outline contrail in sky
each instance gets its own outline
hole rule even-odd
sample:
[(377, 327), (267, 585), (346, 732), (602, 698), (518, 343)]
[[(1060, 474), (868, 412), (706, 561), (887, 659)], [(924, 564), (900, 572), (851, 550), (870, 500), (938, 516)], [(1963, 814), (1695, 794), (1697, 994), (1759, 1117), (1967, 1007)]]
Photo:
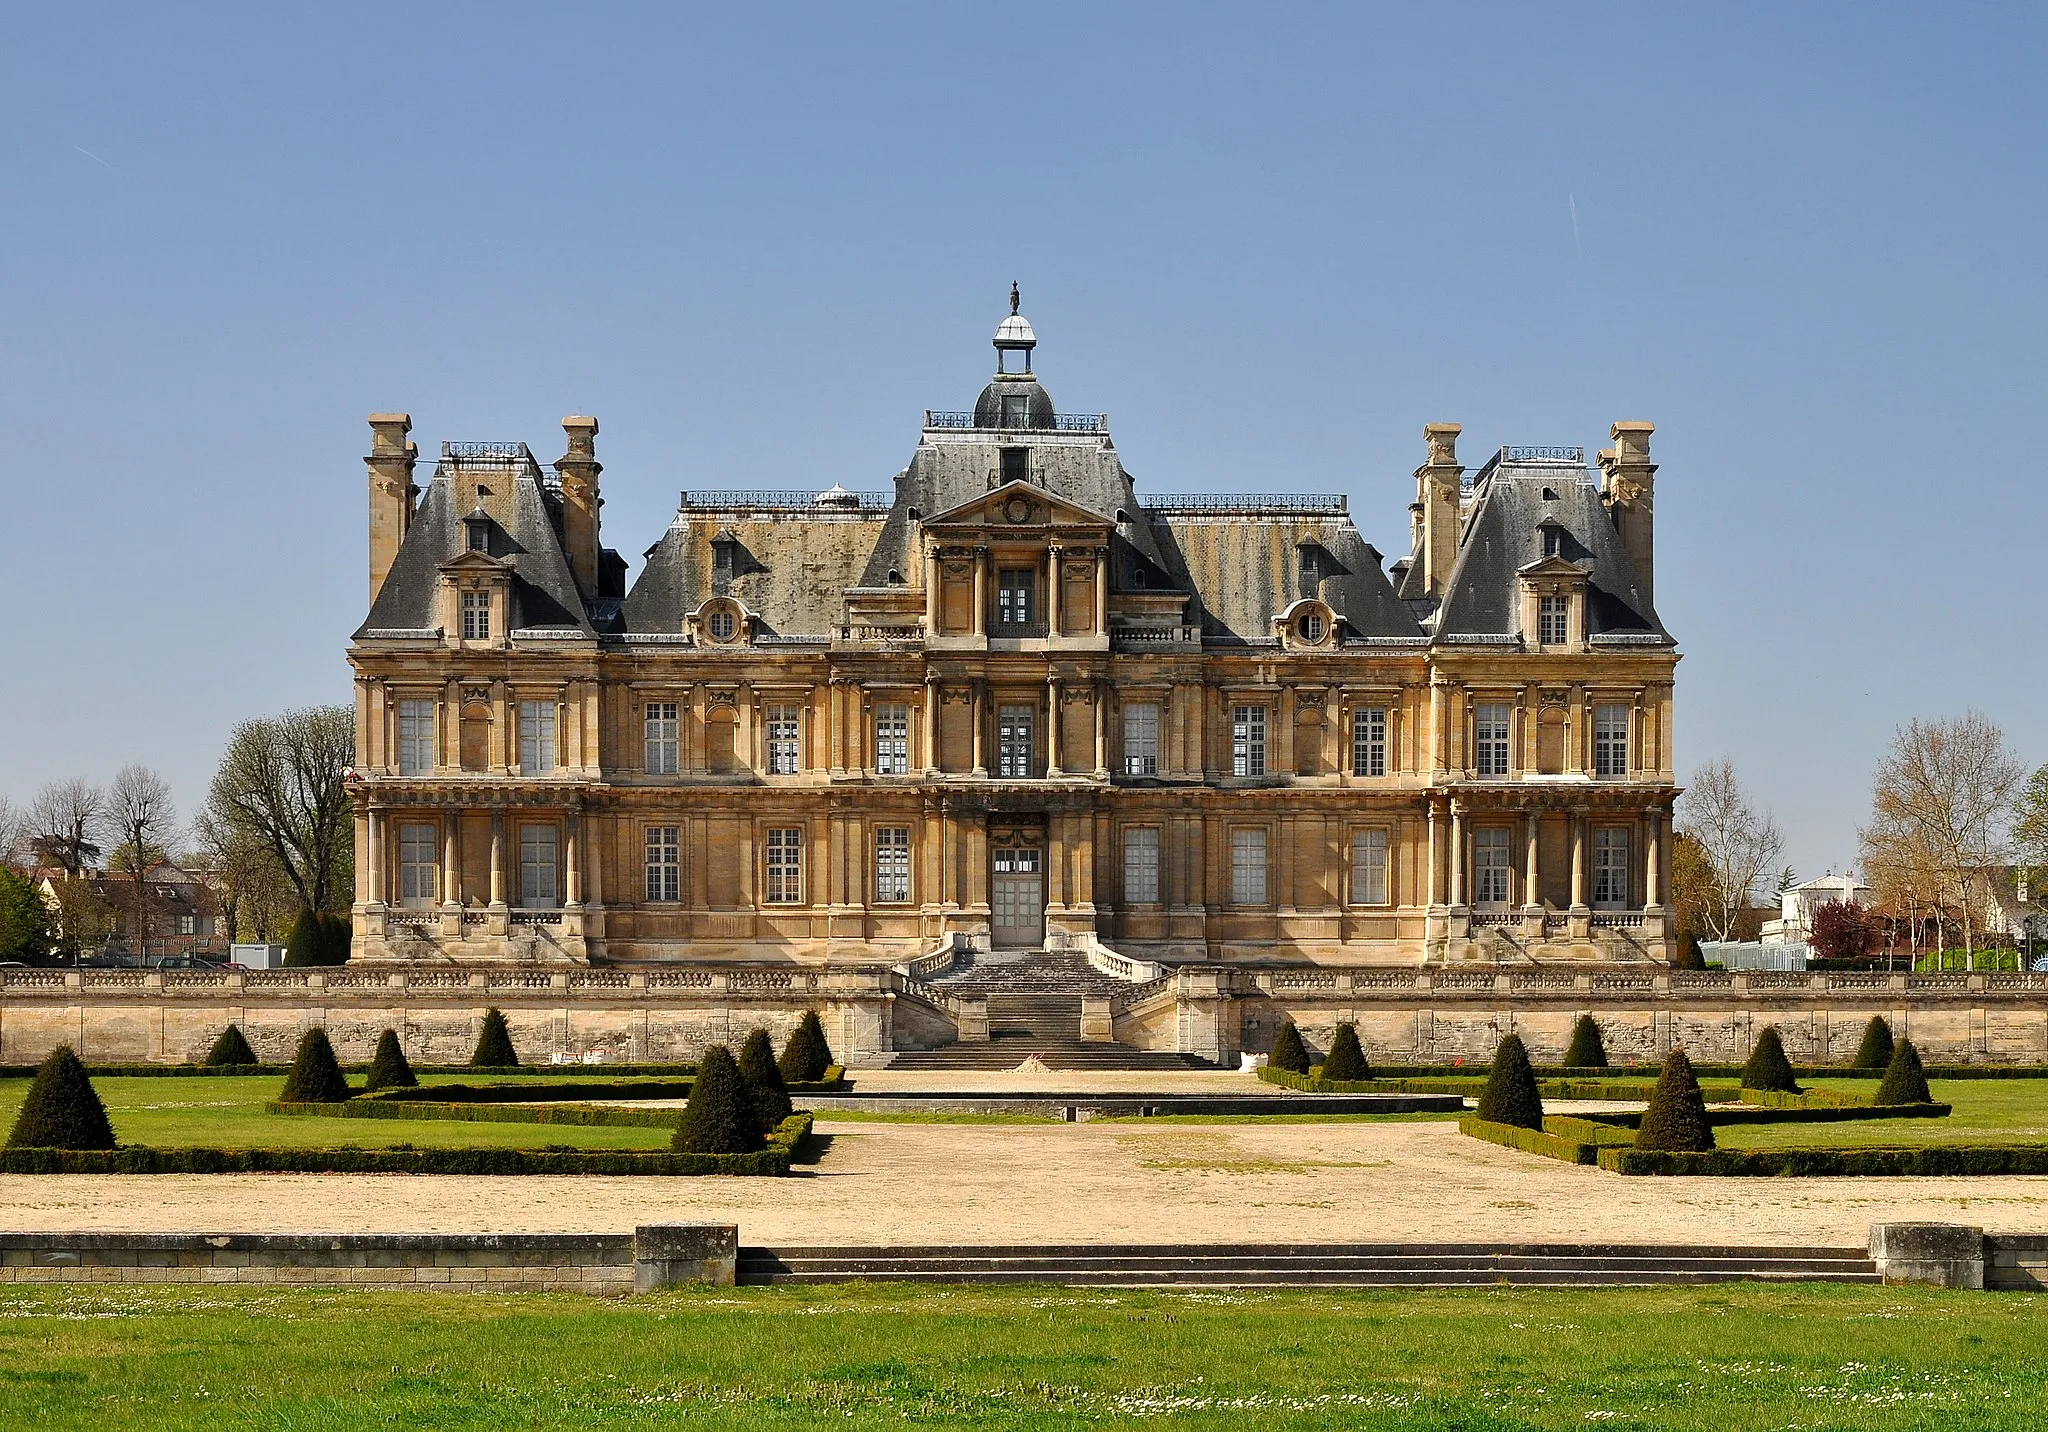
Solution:
[(76, 151), (113, 171), (118, 172), (115, 166), (91, 151), (80, 146), (74, 145)]
[(1580, 232), (1578, 218), (1576, 211), (1575, 194), (1568, 193), (1568, 201), (1574, 235), (1575, 248), (1582, 256), (1583, 250), (1580, 238)]

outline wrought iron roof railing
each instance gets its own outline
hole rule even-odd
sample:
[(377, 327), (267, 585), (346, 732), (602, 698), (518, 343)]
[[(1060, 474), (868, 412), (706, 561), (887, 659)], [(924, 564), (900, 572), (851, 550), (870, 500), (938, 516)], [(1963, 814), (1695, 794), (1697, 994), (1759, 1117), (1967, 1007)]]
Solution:
[[(984, 427), (993, 431), (1043, 431), (1048, 430), (1030, 421), (1016, 422), (1000, 419), (992, 424), (978, 424), (974, 412), (927, 410), (925, 416), (926, 429), (973, 430)], [(1055, 415), (1050, 431), (1074, 433), (1105, 433), (1109, 430), (1107, 414), (1060, 413)]]
[(1157, 513), (1188, 514), (1239, 514), (1264, 513), (1344, 515), (1348, 510), (1348, 498), (1341, 494), (1278, 494), (1168, 494), (1141, 499), (1146, 510)]
[(498, 442), (454, 442), (444, 441), (441, 445), (441, 457), (473, 462), (487, 461), (522, 462), (531, 466), (539, 466), (524, 441)]
[(1504, 445), (1500, 451), (1499, 460), (1503, 462), (1524, 463), (1569, 463), (1583, 468), (1585, 461), (1583, 446)]
[(683, 491), (680, 504), (683, 509), (803, 511), (859, 510), (865, 512), (885, 511), (893, 505), (893, 495), (879, 492), (843, 492), (828, 498), (816, 491), (790, 490), (725, 490), (721, 491)]

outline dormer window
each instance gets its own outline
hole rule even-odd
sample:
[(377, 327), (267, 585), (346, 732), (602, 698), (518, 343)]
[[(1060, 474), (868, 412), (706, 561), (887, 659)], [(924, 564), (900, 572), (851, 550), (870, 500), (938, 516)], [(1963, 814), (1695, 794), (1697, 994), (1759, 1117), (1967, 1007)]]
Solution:
[[(1028, 480), (1029, 473), (1028, 466), (1029, 452), (1028, 448), (1015, 447), (1000, 449), (1000, 481), (1005, 484)], [(1006, 404), (1012, 401), (1023, 403), (1023, 399), (1006, 399)]]
[(709, 614), (707, 628), (714, 641), (727, 642), (732, 640), (737, 630), (737, 620), (735, 615), (730, 609), (720, 608)]
[[(1028, 394), (1006, 394), (1001, 397), (1002, 427), (1017, 429), (1028, 427), (1030, 414), (1029, 410), (1030, 402)], [(1010, 450), (1006, 450), (1004, 456), (1006, 463), (1009, 457)]]
[(491, 632), (490, 607), (490, 591), (482, 589), (464, 589), (461, 593), (461, 631), (463, 641), (489, 641)]
[(1327, 629), (1323, 616), (1318, 612), (1310, 612), (1299, 618), (1298, 631), (1301, 639), (1305, 644), (1314, 645), (1322, 641)]
[(1545, 557), (1557, 557), (1563, 555), (1564, 529), (1555, 523), (1547, 522), (1541, 525), (1542, 552)]
[(483, 523), (472, 521), (468, 524), (467, 541), (467, 550), (472, 552), (487, 553), (489, 546), (489, 535), (487, 526)]
[(1568, 641), (1570, 600), (1564, 595), (1546, 595), (1539, 598), (1539, 644), (1547, 646), (1564, 644)]
[(1033, 572), (1027, 569), (1005, 569), (999, 572), (997, 621), (1000, 626), (1026, 626), (1032, 621)]

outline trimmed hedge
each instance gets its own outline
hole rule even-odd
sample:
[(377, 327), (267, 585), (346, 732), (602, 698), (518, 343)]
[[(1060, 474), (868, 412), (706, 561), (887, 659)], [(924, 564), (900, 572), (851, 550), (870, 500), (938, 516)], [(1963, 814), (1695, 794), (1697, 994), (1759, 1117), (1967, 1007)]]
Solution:
[(46, 1147), (97, 1151), (112, 1150), (117, 1144), (106, 1110), (82, 1062), (68, 1044), (61, 1044), (46, 1057), (19, 1110), (5, 1145), (9, 1149)]
[(1635, 1140), (1640, 1148), (1664, 1151), (1703, 1151), (1715, 1148), (1715, 1139), (1706, 1115), (1703, 1094), (1689, 1060), (1682, 1049), (1673, 1049), (1666, 1058), (1662, 1072), (1638, 1127)]
[(696, 1082), (673, 1137), (671, 1147), (678, 1152), (698, 1152), (741, 1156), (759, 1147), (763, 1138), (747, 1086), (728, 1048), (716, 1044), (707, 1050)]
[(271, 1172), (328, 1173), (390, 1173), (497, 1176), (558, 1175), (609, 1176), (779, 1176), (787, 1174), (793, 1153), (810, 1132), (811, 1115), (800, 1112), (784, 1123), (765, 1149), (737, 1156), (660, 1152), (592, 1151), (561, 1152), (506, 1149), (250, 1149), (123, 1147), (105, 1151), (79, 1151), (43, 1148), (0, 1150), (0, 1173), (41, 1174), (193, 1174)]
[(834, 1060), (816, 1008), (805, 1011), (782, 1051), (778, 1066), (787, 1084), (815, 1081), (823, 1077)]
[(1793, 1093), (1799, 1092), (1796, 1076), (1784, 1051), (1781, 1038), (1775, 1026), (1766, 1026), (1758, 1038), (1740, 1076), (1744, 1089)]
[(478, 1104), (548, 1101), (582, 1101), (616, 1099), (684, 1099), (689, 1096), (693, 1081), (650, 1081), (564, 1082), (548, 1085), (523, 1082), (485, 1085), (451, 1084), (388, 1089), (362, 1095), (350, 1102)]
[(1575, 1021), (1563, 1062), (1565, 1069), (1607, 1068), (1609, 1063), (1598, 1023), (1590, 1014), (1581, 1014)]
[(316, 1026), (307, 1030), (300, 1040), (296, 1056), (280, 1097), (297, 1102), (338, 1102), (349, 1098), (353, 1091), (340, 1067), (324, 1028)]
[(340, 1104), (269, 1101), (264, 1105), (266, 1112), (278, 1115), (365, 1119), (545, 1124), (569, 1126), (673, 1128), (680, 1118), (680, 1109), (623, 1109), (585, 1104), (526, 1104), (442, 1103), (426, 1101), (388, 1101), (358, 1098)]
[(1899, 1040), (1876, 1095), (1878, 1102), (1892, 1104), (1925, 1102), (1932, 1098), (1917, 1050), (1910, 1038)]
[(365, 1092), (402, 1088), (417, 1088), (418, 1080), (407, 1059), (396, 1031), (388, 1028), (380, 1034), (364, 1087)]
[(1829, 1108), (1835, 1109), (1865, 1107), (1872, 1104), (1875, 1093), (1807, 1089), (1793, 1092), (1755, 1087), (1745, 1084), (1740, 1091), (1743, 1102), (1766, 1108), (1782, 1109)]
[[(1268, 1067), (1257, 1071), (1262, 1081), (1303, 1092), (1322, 1093), (1450, 1093), (1476, 1099), (1485, 1086), (1485, 1076), (1473, 1075), (1457, 1078), (1380, 1077), (1365, 1081), (1335, 1082), (1321, 1080), (1316, 1074), (1298, 1075)], [(1654, 1084), (1648, 1079), (1629, 1081), (1539, 1077), (1538, 1088), (1543, 1098), (1598, 1100), (1646, 1100)], [(1712, 1100), (1732, 1103), (1741, 1093), (1735, 1085), (1702, 1086)]]
[(770, 1038), (765, 1028), (755, 1028), (744, 1040), (737, 1061), (754, 1116), (764, 1135), (770, 1133), (794, 1111), (787, 1087), (778, 1067)]
[(477, 1042), (470, 1061), (477, 1067), (494, 1068), (518, 1067), (521, 1063), (510, 1037), (506, 1020), (501, 1010), (494, 1006), (487, 1009), (483, 1017)]
[(1522, 1040), (1516, 1034), (1509, 1034), (1499, 1041), (1488, 1078), (1478, 1100), (1477, 1113), (1481, 1120), (1538, 1130), (1542, 1128), (1543, 1111), (1540, 1092)]
[(1596, 1160), (1601, 1168), (1626, 1175), (1781, 1176), (1973, 1176), (2048, 1173), (2048, 1144), (2028, 1145), (1950, 1145), (1910, 1148), (1732, 1150), (1689, 1153), (1619, 1148), (1601, 1149)]
[(1324, 1077), (1333, 1082), (1357, 1082), (1372, 1078), (1372, 1071), (1363, 1051), (1355, 1025), (1341, 1021), (1336, 1027), (1329, 1050), (1323, 1062)]
[(1873, 1015), (1864, 1030), (1853, 1064), (1856, 1069), (1881, 1073), (1889, 1064), (1894, 1050), (1894, 1038), (1888, 1022), (1880, 1015)]
[(231, 1022), (217, 1038), (202, 1061), (205, 1066), (215, 1068), (258, 1065), (259, 1061), (241, 1030)]
[(1281, 1071), (1306, 1075), (1311, 1066), (1311, 1059), (1293, 1020), (1289, 1019), (1282, 1026), (1271, 1046), (1266, 1067)]
[(1458, 1121), (1458, 1129), (1463, 1134), (1522, 1151), (1576, 1164), (1593, 1165), (1596, 1161), (1597, 1151), (1592, 1145), (1558, 1137), (1547, 1132), (1465, 1116)]

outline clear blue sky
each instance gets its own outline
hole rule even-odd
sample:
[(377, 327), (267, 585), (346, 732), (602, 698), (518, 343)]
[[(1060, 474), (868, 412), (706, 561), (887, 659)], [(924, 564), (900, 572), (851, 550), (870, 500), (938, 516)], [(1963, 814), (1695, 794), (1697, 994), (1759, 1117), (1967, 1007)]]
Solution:
[(1782, 821), (1803, 874), (1852, 857), (1873, 763), (1899, 721), (1981, 707), (2033, 763), (2048, 759), (2042, 619), (2045, 26), (2041, 8), (1879, 6), (1159, 8), (1042, 4), (968, 7), (18, 6), (1, 56), (0, 421), (7, 457), (0, 669), (0, 792), (25, 800), (45, 779), (153, 763), (193, 807), (237, 718), (349, 695), (343, 645), (365, 610), (365, 414), (409, 410), (418, 440), (523, 438), (552, 459), (567, 412), (600, 416), (608, 540), (638, 564), (685, 487), (884, 487), (914, 446), (921, 409), (971, 403), (1013, 278), (1040, 333), (1039, 370), (1063, 408), (1108, 411), (1126, 465), (1151, 491), (1343, 490), (1369, 540), (1399, 554), (1425, 421), (1461, 420), (1472, 464), (1502, 441), (1602, 445), (1614, 418), (1657, 422), (1660, 611), (1681, 642), (1680, 768), (1727, 755)]

